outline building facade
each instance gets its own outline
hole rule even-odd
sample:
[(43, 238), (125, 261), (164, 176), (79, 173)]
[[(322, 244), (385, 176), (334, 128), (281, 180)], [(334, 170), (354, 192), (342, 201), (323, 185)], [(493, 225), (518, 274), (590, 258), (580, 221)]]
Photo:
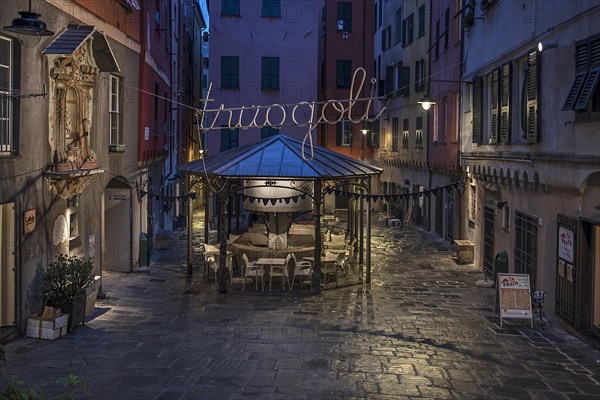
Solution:
[(465, 83), (461, 81), (462, 39), (461, 18), (454, 18), (460, 10), (461, 2), (454, 0), (431, 1), (430, 25), (432, 32), (428, 54), (430, 68), (427, 78), (428, 89), (426, 93), (435, 103), (431, 105), (427, 114), (427, 165), (431, 175), (430, 189), (443, 188), (430, 194), (428, 229), (436, 232), (439, 236), (451, 241), (460, 237), (462, 219), (460, 194), (453, 184), (462, 180), (459, 157), (459, 142), (460, 88)]
[[(137, 115), (137, 94), (128, 98), (127, 85), (137, 86), (139, 50), (139, 8), (136, 2), (110, 1), (112, 12), (97, 7), (97, 2), (80, 0), (75, 2), (43, 1), (33, 2), (32, 7), (47, 24), (48, 36), (30, 36), (4, 29), (0, 33), (2, 77), (0, 83), (1, 120), (0, 133), (0, 265), (1, 304), (0, 315), (3, 335), (20, 331), (29, 313), (40, 311), (39, 300), (36, 296), (44, 270), (57, 254), (92, 257), (97, 275), (111, 263), (113, 253), (123, 254), (123, 262), (132, 263), (130, 237), (134, 235), (132, 221), (121, 222), (121, 229), (125, 232), (124, 243), (110, 242), (107, 238), (111, 204), (104, 196), (109, 189), (118, 186), (136, 170), (137, 120), (123, 118), (129, 113)], [(10, 26), (18, 11), (28, 10), (28, 1), (14, 1), (2, 2), (1, 27)], [(132, 198), (126, 193), (121, 201), (127, 203)]]
[[(467, 221), (461, 233), (475, 244), (475, 261), (488, 273), (493, 273), (495, 256), (506, 251), (510, 271), (529, 274), (532, 290), (543, 290), (546, 296), (544, 305), (549, 315), (554, 314), (574, 329), (598, 335), (600, 323), (600, 259), (599, 255), (600, 141), (599, 119), (600, 91), (598, 80), (600, 56), (600, 31), (596, 22), (600, 16), (600, 7), (597, 1), (572, 2), (531, 0), (520, 3), (500, 1), (469, 3), (461, 15), (465, 26), (464, 51), (464, 62), (463, 78), (473, 84), (462, 85), (461, 159), (468, 176), (463, 212)], [(489, 42), (494, 36), (501, 39)]]
[[(404, 194), (423, 193), (431, 188), (431, 176), (427, 162), (427, 134), (429, 127), (428, 114), (418, 102), (428, 93), (429, 50), (431, 43), (431, 1), (375, 1), (377, 29), (375, 36), (376, 48), (375, 60), (379, 85), (379, 95), (385, 98), (383, 105), (388, 108), (380, 122), (382, 140), (379, 155), (379, 161), (384, 168), (380, 185), (382, 194)], [(387, 214), (425, 227), (429, 227), (429, 197), (422, 195), (404, 197), (398, 201), (390, 203), (386, 208)]]
[[(158, 231), (174, 227), (187, 191), (175, 174), (176, 164), (193, 156), (191, 146), (194, 110), (190, 108), (200, 98), (200, 73), (201, 60), (200, 31), (206, 26), (197, 2), (139, 2), (135, 0), (111, 0), (101, 3), (90, 0), (56, 1), (32, 1), (32, 8), (47, 25), (47, 35), (27, 35), (6, 28), (0, 31), (1, 58), (0, 97), (0, 261), (0, 320), (2, 335), (18, 333), (30, 313), (39, 311), (41, 304), (36, 296), (45, 267), (59, 254), (92, 257), (99, 278), (103, 270), (130, 271), (148, 263), (153, 242)], [(28, 9), (28, 1), (15, 0), (2, 2), (1, 27), (9, 27), (20, 11)]]
[[(318, 33), (316, 20), (319, 10), (319, 1), (261, 1), (218, 0), (209, 2), (210, 34), (210, 59), (209, 72), (211, 88), (208, 109), (216, 109), (222, 104), (227, 108), (255, 105), (260, 106), (293, 104), (302, 101), (311, 102), (316, 100), (317, 92), (316, 88), (317, 74), (314, 67), (317, 63), (317, 41)], [(279, 133), (301, 139), (306, 133), (306, 128), (285, 124), (279, 128), (220, 129), (229, 125), (228, 113), (222, 113), (214, 125), (215, 129), (206, 132), (206, 150), (212, 155), (232, 148), (249, 144)], [(276, 116), (274, 110), (269, 117), (275, 126), (283, 117), (281, 110)], [(250, 113), (246, 113), (240, 122), (247, 127), (253, 119)], [(265, 120), (264, 112), (258, 119), (259, 125)]]

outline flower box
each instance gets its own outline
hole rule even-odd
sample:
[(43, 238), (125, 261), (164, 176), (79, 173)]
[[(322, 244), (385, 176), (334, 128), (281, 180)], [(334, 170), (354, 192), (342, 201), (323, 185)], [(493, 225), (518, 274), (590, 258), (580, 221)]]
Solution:
[(64, 314), (60, 316), (48, 318), (44, 318), (38, 314), (29, 316), (26, 332), (26, 336), (29, 337), (53, 340), (67, 333), (67, 326), (69, 318), (69, 314)]

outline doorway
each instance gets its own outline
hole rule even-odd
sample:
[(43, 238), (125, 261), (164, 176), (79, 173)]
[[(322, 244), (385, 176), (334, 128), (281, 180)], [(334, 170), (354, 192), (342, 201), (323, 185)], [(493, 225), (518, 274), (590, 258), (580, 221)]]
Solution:
[(488, 276), (495, 280), (494, 271), (494, 215), (495, 217), (494, 210), (486, 206), (484, 214), (483, 245), (483, 259), (484, 273)]
[(108, 184), (105, 191), (105, 227), (106, 249), (106, 268), (110, 270), (124, 272), (131, 272), (133, 267), (133, 256), (131, 228), (131, 187), (127, 182), (126, 178), (119, 176), (112, 179)]
[(16, 288), (15, 265), (15, 226), (14, 203), (0, 204), (0, 327), (13, 327), (16, 323)]

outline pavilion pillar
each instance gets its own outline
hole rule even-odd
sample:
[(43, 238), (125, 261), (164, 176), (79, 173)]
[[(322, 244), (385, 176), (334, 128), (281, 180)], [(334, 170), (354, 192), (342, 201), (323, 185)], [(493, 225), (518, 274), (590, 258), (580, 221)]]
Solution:
[(209, 192), (206, 188), (203, 190), (204, 202), (204, 209), (205, 213), (204, 218), (204, 243), (207, 244), (209, 243), (209, 214), (210, 210), (209, 203), (210, 203), (209, 196)]
[(367, 223), (366, 242), (366, 283), (369, 284), (371, 283), (371, 221), (371, 187), (371, 177), (367, 177), (367, 193), (369, 196), (367, 199), (367, 218), (366, 225)]
[(220, 212), (219, 217), (219, 244), (220, 242), (219, 251), (219, 264), (217, 273), (218, 281), (218, 291), (221, 293), (227, 293), (226, 280), (226, 265), (227, 253), (226, 255), (227, 247), (228, 225), (227, 221), (228, 211), (227, 213), (228, 205), (228, 190), (223, 190), (219, 195)]
[(321, 253), (322, 245), (321, 224), (321, 220), (322, 186), (322, 179), (316, 179), (314, 183), (314, 207), (315, 229), (314, 265), (311, 279), (312, 291), (316, 294), (321, 294)]
[(363, 264), (364, 260), (364, 193), (364, 186), (361, 178), (361, 183), (359, 187), (360, 196), (359, 201), (359, 235), (360, 247), (359, 260), (359, 264)]
[(187, 201), (187, 213), (188, 211), (187, 220), (187, 274), (193, 274), (192, 256), (192, 252), (193, 222), (193, 200), (189, 194), (190, 190), (190, 176), (189, 172), (186, 176), (186, 188), (188, 192)]

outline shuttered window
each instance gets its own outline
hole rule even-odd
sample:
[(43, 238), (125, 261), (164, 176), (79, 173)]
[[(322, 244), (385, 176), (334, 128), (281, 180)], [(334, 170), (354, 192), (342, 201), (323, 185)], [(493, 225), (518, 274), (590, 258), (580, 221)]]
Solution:
[(264, 89), (279, 89), (279, 77), (280, 61), (279, 57), (262, 57), (261, 70), (261, 87)]
[(351, 73), (352, 75), (351, 66), (351, 60), (337, 60), (336, 65), (336, 82), (338, 88), (349, 88), (351, 83)]
[(238, 0), (222, 0), (221, 5), (221, 15), (226, 16), (240, 16), (240, 1)]
[(239, 57), (235, 56), (221, 56), (221, 88), (239, 88)]
[(280, 17), (281, 15), (281, 7), (280, 0), (263, 0), (262, 5), (262, 16), (265, 17)]
[(410, 93), (410, 66), (401, 66), (400, 75), (400, 83), (399, 87), (400, 95), (404, 96), (408, 96)]
[(507, 62), (501, 66), (500, 105), (500, 139), (502, 143), (509, 144), (511, 140), (511, 124), (512, 120), (511, 116), (512, 72), (512, 62)]
[(394, 66), (386, 66), (385, 90), (386, 97), (387, 96), (388, 96), (394, 91), (393, 87), (394, 83)]
[(392, 120), (392, 138), (391, 142), (392, 148), (391, 150), (394, 152), (397, 152), (399, 147), (399, 121), (398, 117), (393, 117)]
[(482, 103), (483, 85), (483, 81), (482, 77), (475, 77), (473, 83), (472, 108), (473, 117), (472, 128), (472, 143), (477, 144), (481, 144), (482, 140)]
[(527, 71), (528, 69), (526, 86), (527, 108), (527, 122), (526, 131), (527, 143), (531, 144), (538, 142), (538, 134), (539, 126), (538, 122), (539, 118), (538, 111), (539, 85), (538, 79), (539, 73), (539, 69), (538, 54), (536, 49), (528, 54), (527, 63)]
[(239, 147), (239, 128), (232, 129), (228, 129), (228, 125), (221, 125), (221, 142), (220, 151), (224, 151)]
[(488, 79), (490, 83), (489, 91), (490, 97), (490, 109), (491, 107), (489, 124), (490, 130), (490, 144), (496, 144), (498, 140), (499, 111), (499, 100), (500, 78), (500, 69), (496, 68), (490, 75)]
[(352, 32), (352, 3), (348, 2), (339, 2), (337, 5), (337, 30), (339, 31)]
[(580, 112), (595, 111), (590, 109), (590, 104), (595, 95), (600, 79), (600, 34), (596, 36), (576, 43), (575, 50), (576, 51), (575, 58), (576, 68), (575, 77), (568, 94), (562, 109), (564, 111), (575, 110)]

